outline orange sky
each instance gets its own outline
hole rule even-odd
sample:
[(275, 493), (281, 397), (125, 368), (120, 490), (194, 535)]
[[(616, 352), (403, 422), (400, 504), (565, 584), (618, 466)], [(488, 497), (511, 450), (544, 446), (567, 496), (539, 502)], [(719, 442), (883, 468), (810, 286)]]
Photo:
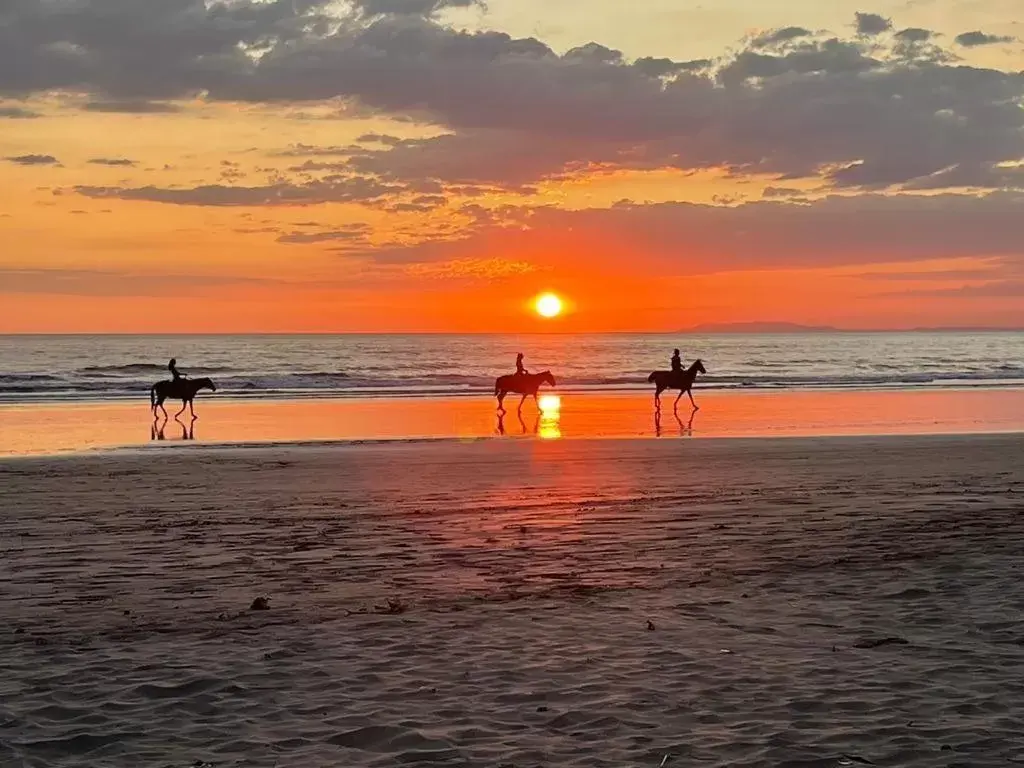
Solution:
[[(493, 0), (487, 8), (443, 9), (423, 16), (423, 0), (407, 0), (409, 13), (376, 16), (374, 0), (313, 8), (341, 24), (330, 33), (268, 13), (244, 39), (271, 39), (269, 52), (226, 41), (221, 51), (201, 49), (224, 31), (214, 15), (147, 27), (140, 6), (106, 37), (88, 24), (89, 8), (58, 23), (11, 14), (13, 54), (25, 66), (0, 78), (0, 332), (557, 331), (673, 330), (703, 323), (778, 320), (845, 327), (1024, 326), (1024, 48), (1014, 2), (962, 5), (951, 11), (881, 2), (869, 18), (857, 4), (729, 0), (710, 10), (696, 3), (654, 0), (644, 15), (601, 0), (585, 15), (575, 6)], [(541, 320), (529, 309), (532, 298), (547, 289), (565, 297), (568, 311), (556, 320)], [(44, 57), (86, 51), (105, 66), (76, 65), (74, 77)]]

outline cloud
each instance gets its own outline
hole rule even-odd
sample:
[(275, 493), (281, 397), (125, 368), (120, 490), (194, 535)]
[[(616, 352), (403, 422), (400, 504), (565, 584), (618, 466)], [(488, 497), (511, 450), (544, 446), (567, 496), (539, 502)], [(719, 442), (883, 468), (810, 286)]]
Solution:
[(124, 158), (93, 158), (86, 161), (90, 164), (118, 167), (132, 167), (137, 165), (137, 161)]
[(1003, 280), (979, 284), (937, 289), (924, 289), (907, 292), (899, 292), (903, 295), (942, 297), (955, 298), (1024, 298), (1024, 280)]
[(1015, 38), (1011, 36), (1002, 36), (987, 34), (981, 31), (976, 30), (956, 35), (955, 42), (960, 45), (966, 47), (975, 47), (994, 44), (1010, 43), (1015, 42)]
[(751, 42), (751, 47), (756, 48), (760, 48), (773, 47), (800, 38), (809, 36), (813, 34), (811, 31), (801, 27), (791, 26), (774, 30), (755, 36)]
[[(337, 146), (320, 146), (308, 145), (299, 143), (283, 150), (270, 153), (276, 157), (307, 157), (330, 156), (347, 156), (362, 149), (359, 145)], [(362, 142), (372, 140), (369, 136), (359, 137), (358, 141)]]
[(945, 189), (953, 187), (995, 189), (1017, 189), (1024, 188), (1024, 165), (1002, 165), (994, 163), (982, 163), (971, 165), (954, 165), (928, 176), (919, 178), (903, 186), (906, 190), (926, 190)]
[(202, 0), (78, 0), (74, 2), (40, 2), (36, 0), (9, 0), (0, 6), (0, 93), (19, 94), (57, 90), (100, 95), (102, 101), (126, 104), (172, 99), (223, 86), (252, 72), (251, 52), (278, 45), (288, 45), (309, 35), (325, 34), (330, 18), (320, 11), (328, 0), (238, 0), (208, 4)]
[(40, 114), (20, 107), (0, 105), (0, 119), (33, 119), (41, 117)]
[(804, 191), (796, 188), (769, 186), (762, 191), (762, 198), (792, 197), (793, 196), (804, 194)]
[(304, 206), (328, 203), (373, 201), (387, 195), (405, 191), (403, 186), (385, 184), (367, 178), (349, 177), (298, 184), (284, 182), (251, 187), (214, 184), (188, 188), (164, 188), (152, 186), (134, 188), (126, 187), (76, 186), (75, 192), (92, 198), (132, 200), (190, 206), (233, 207), (272, 206)]
[(51, 155), (35, 154), (25, 154), (27, 155), (13, 156), (3, 158), (10, 162), (16, 164), (28, 166), (41, 165), (60, 165), (59, 160), (55, 157)]
[(82, 106), (83, 111), (102, 113), (147, 114), (167, 114), (180, 112), (181, 108), (175, 104), (144, 100), (102, 100), (100, 101), (89, 101)]
[(642, 57), (636, 60), (633, 65), (636, 69), (649, 77), (658, 78), (677, 75), (684, 72), (697, 72), (710, 69), (714, 63), (711, 59), (698, 59), (681, 62), (666, 58)]
[(177, 274), (155, 275), (103, 270), (21, 269), (0, 269), (0, 292), (8, 294), (41, 294), (87, 296), (155, 296), (200, 294), (210, 289), (233, 285), (274, 283), (278, 281), (245, 277)]
[(517, 209), (485, 213), (466, 235), (455, 240), (436, 240), (408, 246), (393, 246), (369, 250), (366, 255), (386, 263), (424, 263), (449, 261), (488, 253), (496, 257), (514, 258), (516, 254), (537, 254), (553, 263), (578, 263), (584, 253), (588, 266), (656, 270), (665, 276), (735, 271), (848, 266), (970, 257), (1000, 258), (1017, 263), (1024, 262), (1024, 217), (1020, 217), (1024, 194), (1000, 192), (984, 196), (962, 195), (832, 195), (806, 204), (771, 200), (728, 206), (681, 203), (643, 204), (623, 203), (610, 208), (570, 211), (553, 208)]
[(735, 174), (764, 173), (790, 178), (828, 176), (836, 169), (856, 165), (859, 171), (830, 177), (847, 185), (893, 185), (932, 175), (950, 166), (1004, 162), (1024, 156), (1024, 112), (1017, 106), (1024, 93), (1024, 77), (1018, 73), (948, 64), (946, 54), (924, 37), (926, 30), (907, 30), (888, 47), (835, 38), (796, 38), (780, 51), (745, 48), (707, 72), (690, 71), (667, 60), (640, 59), (633, 62), (602, 46), (584, 46), (559, 56), (536, 40), (518, 40), (496, 33), (461, 33), (421, 20), (389, 20), (277, 56), (273, 53), (260, 62), (260, 75), (278, 83), (291, 78), (298, 98), (323, 98), (343, 92), (382, 112), (415, 114), (449, 128), (444, 136), (398, 142), (385, 152), (359, 154), (353, 162), (370, 172), (406, 179), (420, 177), (519, 186), (596, 164), (641, 169), (670, 167), (688, 170), (721, 166)]
[(873, 36), (881, 34), (888, 31), (892, 28), (892, 24), (891, 20), (878, 14), (872, 13), (857, 12), (855, 15), (855, 25), (857, 33), (864, 36)]
[(450, 280), (454, 279), (467, 280), (494, 280), (531, 273), (539, 271), (537, 266), (527, 262), (497, 259), (468, 258), (436, 263), (418, 263), (405, 266), (406, 274), (433, 279)]
[(411, 15), (429, 17), (447, 8), (467, 8), (484, 4), (479, 0), (353, 0), (353, 5), (367, 15)]
[(356, 223), (346, 226), (325, 230), (308, 232), (294, 231), (282, 234), (277, 238), (278, 242), (293, 244), (310, 244), (337, 241), (365, 243), (370, 230), (369, 224), (361, 223)]
[(895, 37), (900, 40), (911, 43), (922, 43), (931, 40), (934, 34), (932, 31), (922, 28), (907, 28), (901, 30), (896, 33)]
[(819, 178), (840, 186), (876, 189), (942, 179), (941, 172), (955, 166), (971, 172), (1024, 158), (1023, 73), (962, 65), (929, 29), (907, 28), (891, 34), (892, 22), (876, 14), (856, 14), (857, 37), (847, 39), (794, 26), (771, 31), (711, 63), (644, 57), (633, 60), (614, 49), (592, 42), (559, 54), (539, 40), (490, 31), (469, 32), (442, 24), (436, 11), (473, 4), (467, 0), (358, 0), (355, 7), (320, 0), (243, 0), (208, 4), (200, 0), (78, 0), (74, 4), (13, 0), (0, 11), (0, 92), (21, 95), (56, 90), (87, 94), (101, 104), (147, 104), (184, 98), (286, 104), (332, 100), (356, 104), (362, 109), (439, 126), (439, 137), (353, 149), (350, 160), (357, 170), (391, 182), (498, 185), (526, 191), (540, 180), (605, 168), (700, 170), (717, 167), (735, 175), (766, 174), (780, 179)]

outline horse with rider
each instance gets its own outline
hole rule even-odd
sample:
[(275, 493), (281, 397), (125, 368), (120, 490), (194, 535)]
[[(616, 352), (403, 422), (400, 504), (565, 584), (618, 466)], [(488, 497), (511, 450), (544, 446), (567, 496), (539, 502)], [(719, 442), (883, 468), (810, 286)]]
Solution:
[(198, 418), (194, 411), (194, 400), (198, 392), (205, 389), (216, 392), (216, 387), (212, 380), (206, 377), (190, 379), (180, 373), (177, 367), (176, 359), (172, 357), (167, 366), (172, 378), (158, 382), (151, 387), (150, 392), (151, 409), (155, 418), (157, 408), (161, 409), (165, 418), (169, 416), (163, 404), (166, 399), (181, 400), (183, 404), (181, 409), (175, 414), (175, 418), (180, 415), (188, 408), (193, 418)]
[(540, 386), (547, 384), (553, 387), (557, 384), (549, 369), (533, 375), (523, 365), (524, 354), (521, 352), (516, 355), (516, 373), (498, 377), (495, 383), (494, 394), (498, 402), (498, 411), (505, 412), (503, 402), (508, 393), (514, 393), (522, 395), (518, 408), (520, 410), (527, 397), (532, 396), (536, 404)]

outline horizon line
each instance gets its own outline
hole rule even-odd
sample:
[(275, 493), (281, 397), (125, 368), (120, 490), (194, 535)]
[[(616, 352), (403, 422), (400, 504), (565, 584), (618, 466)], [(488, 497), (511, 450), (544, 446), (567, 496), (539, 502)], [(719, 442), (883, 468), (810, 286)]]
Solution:
[(934, 327), (891, 328), (856, 328), (818, 327), (802, 329), (798, 327), (791, 330), (745, 330), (741, 328), (732, 329), (702, 330), (697, 328), (657, 331), (416, 331), (225, 331), (148, 332), (144, 331), (110, 332), (73, 331), (59, 332), (42, 331), (0, 332), (0, 337), (110, 336), (115, 337), (146, 336), (150, 337), (171, 336), (419, 336), (556, 336), (693, 335), (697, 336), (740, 335), (763, 336), (853, 334), (918, 333), (1024, 333), (1024, 326), (1004, 326), (950, 327), (938, 326)]

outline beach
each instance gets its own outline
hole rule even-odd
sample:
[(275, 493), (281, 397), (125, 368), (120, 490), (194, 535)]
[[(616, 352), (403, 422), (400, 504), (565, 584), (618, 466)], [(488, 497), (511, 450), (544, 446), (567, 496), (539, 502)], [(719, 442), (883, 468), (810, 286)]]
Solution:
[(188, 447), (212, 445), (303, 443), (346, 443), (371, 441), (517, 439), (722, 438), (995, 433), (1024, 431), (1024, 389), (1018, 387), (831, 391), (706, 391), (698, 387), (694, 395), (702, 410), (694, 412), (685, 396), (673, 410), (676, 393), (663, 393), (661, 414), (655, 412), (651, 393), (567, 392), (558, 388), (541, 390), (540, 408), (531, 399), (518, 409), (519, 397), (509, 396), (504, 416), (496, 412), (493, 396), (363, 397), (278, 400), (241, 398), (205, 391), (195, 402), (196, 420), (187, 412), (177, 419), (173, 418), (182, 403), (167, 402), (169, 416), (152, 417), (146, 396), (130, 401), (0, 404), (0, 456), (47, 455), (123, 448)]
[(0, 507), (4, 508), (0, 592), (0, 764), (15, 766), (365, 765), (538, 766), (1008, 765), (1024, 759), (1024, 716), (1020, 703), (1024, 648), (1019, 581), (1024, 542), (1024, 439), (1018, 434), (684, 440), (620, 439), (417, 441), (322, 445), (168, 446), (0, 461)]

